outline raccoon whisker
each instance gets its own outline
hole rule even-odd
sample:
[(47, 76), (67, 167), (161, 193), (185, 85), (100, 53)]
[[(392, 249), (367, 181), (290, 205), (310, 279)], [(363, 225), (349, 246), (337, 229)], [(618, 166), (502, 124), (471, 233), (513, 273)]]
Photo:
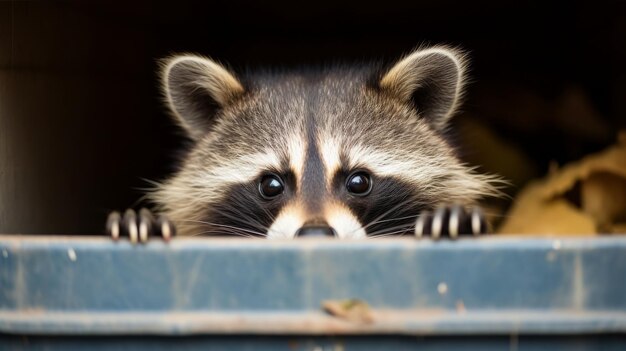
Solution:
[(399, 236), (399, 234), (403, 234), (408, 233), (406, 232), (410, 230), (410, 228), (406, 228), (402, 230), (393, 231), (388, 233), (383, 233), (371, 236), (368, 236), (368, 238), (374, 238), (372, 239), (379, 238), (395, 236)]
[(238, 236), (248, 238), (258, 238), (254, 236), (249, 234), (241, 233), (236, 231), (232, 231), (224, 230), (226, 231), (207, 230), (209, 231), (204, 231), (197, 233), (191, 235), (191, 237), (202, 236), (206, 236), (207, 234), (214, 235), (221, 235), (225, 234), (234, 236)]
[(222, 229), (218, 230), (212, 229), (213, 230), (208, 230), (199, 232), (191, 235), (191, 237), (202, 236), (235, 236), (249, 238), (255, 238), (255, 236), (250, 234), (244, 233), (238, 231), (226, 229)]
[(232, 220), (236, 223), (240, 223), (246, 225), (248, 225), (258, 230), (267, 232), (270, 229), (259, 222), (259, 221), (241, 212), (237, 213), (232, 213), (229, 211), (224, 211), (216, 208), (215, 211), (218, 214)]
[(384, 218), (401, 207), (411, 202), (412, 199), (404, 199), (406, 200), (400, 202), (389, 209), (382, 214), (377, 217), (369, 223), (366, 225), (364, 225), (362, 229), (365, 230), (370, 227), (379, 223)]
[(198, 232), (190, 235), (191, 237), (198, 236), (237, 236), (247, 238), (260, 238), (257, 236), (232, 229), (224, 228), (220, 229), (212, 229)]
[[(241, 213), (233, 214), (229, 211), (224, 211), (218, 208), (215, 208), (216, 213), (233, 220), (234, 221), (254, 227), (254, 228), (266, 232), (262, 236), (267, 238), (270, 228), (262, 224), (256, 219), (251, 217), (245, 213)], [(262, 210), (267, 214), (270, 224), (274, 222), (276, 218), (271, 212), (265, 208), (261, 206)], [(274, 230), (280, 237), (290, 237), (282, 232)]]
[[(268, 228), (263, 225), (256, 219), (245, 213), (240, 211), (236, 211), (232, 209), (224, 210), (219, 208), (215, 208), (215, 211), (219, 214), (223, 215), (229, 218), (240, 222), (242, 218), (248, 220), (248, 224), (255, 223), (257, 227), (263, 228), (264, 230)], [(266, 212), (271, 221), (275, 219), (268, 210), (262, 207), (260, 208)]]
[(372, 238), (384, 236), (388, 236), (407, 233), (411, 232), (413, 230), (413, 226), (411, 225), (407, 225), (405, 226), (401, 226), (389, 228), (375, 232), (367, 236), (371, 238)]
[(214, 208), (215, 213), (224, 217), (228, 218), (236, 223), (240, 223), (249, 225), (255, 228), (261, 230), (266, 231), (269, 229), (257, 220), (240, 211), (234, 212), (233, 209), (224, 210), (219, 208)]
[(405, 219), (409, 219), (413, 218), (417, 219), (418, 216), (419, 218), (419, 214), (415, 214), (417, 215), (404, 216), (404, 217), (391, 218), (378, 221), (375, 223), (370, 223), (370, 225), (373, 224), (378, 224), (386, 222), (403, 220)]
[(263, 207), (261, 207), (261, 208), (265, 214), (266, 214), (268, 218), (270, 223), (273, 223), (275, 221), (276, 217), (276, 216), (271, 213), (267, 208)]
[(405, 224), (403, 225), (402, 225), (386, 228), (371, 233), (367, 236), (371, 238), (383, 236), (392, 235), (403, 233), (410, 231), (412, 231), (413, 227), (413, 224)]
[[(396, 205), (386, 211), (368, 223), (368, 224), (364, 225), (362, 229), (366, 229), (373, 225), (374, 225), (394, 211), (398, 209), (400, 207), (408, 203), (408, 201), (402, 201)], [(372, 210), (368, 210), (366, 214), (370, 212)]]
[(408, 225), (393, 227), (386, 228), (373, 232), (367, 234), (367, 237), (376, 237), (380, 235), (385, 235), (392, 232), (394, 233), (399, 232), (409, 232), (413, 231), (414, 227), (412, 223), (411, 225)]
[[(186, 225), (192, 225), (190, 223), (196, 223), (205, 225), (211, 227), (218, 227), (237, 231), (241, 231), (252, 234), (252, 235), (257, 236), (266, 236), (266, 234), (256, 231), (244, 228), (222, 224), (204, 221), (190, 220), (184, 220), (181, 222), (190, 222)], [(184, 226), (186, 223), (183, 223)]]
[(201, 231), (190, 235), (190, 237), (205, 236), (210, 236), (217, 235), (215, 236), (227, 235), (247, 237), (249, 237), (249, 235), (244, 233), (240, 233), (232, 230), (226, 229), (214, 230), (216, 229), (210, 229), (212, 230)]

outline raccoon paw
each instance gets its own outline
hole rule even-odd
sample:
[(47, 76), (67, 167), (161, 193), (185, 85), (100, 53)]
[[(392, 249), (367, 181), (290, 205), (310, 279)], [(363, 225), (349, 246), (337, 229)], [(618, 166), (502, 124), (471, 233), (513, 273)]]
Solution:
[(434, 211), (425, 211), (421, 213), (416, 222), (415, 231), (416, 237), (420, 238), (424, 236), (429, 236), (435, 240), (445, 236), (454, 239), (461, 235), (471, 235), (476, 236), (487, 233), (487, 224), (483, 212), (479, 207), (475, 207), (467, 209), (458, 205), (440, 207)]
[(149, 210), (143, 208), (137, 213), (131, 209), (126, 210), (123, 215), (116, 211), (110, 213), (106, 223), (106, 233), (114, 240), (118, 240), (122, 235), (127, 235), (132, 243), (142, 242), (143, 243), (147, 242), (150, 236), (157, 236), (162, 237), (165, 241), (169, 241), (175, 234), (175, 226), (164, 216), (160, 216), (156, 219)]

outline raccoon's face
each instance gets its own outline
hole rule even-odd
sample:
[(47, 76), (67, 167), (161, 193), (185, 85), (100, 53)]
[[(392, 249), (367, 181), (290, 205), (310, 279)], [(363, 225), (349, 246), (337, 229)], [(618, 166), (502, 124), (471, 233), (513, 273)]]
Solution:
[(410, 233), (420, 211), (445, 203), (470, 204), (482, 195), (493, 192), (488, 177), (476, 174), (458, 161), (443, 135), (448, 120), (454, 112), (462, 93), (464, 65), (463, 57), (451, 49), (436, 47), (414, 52), (386, 70), (373, 67), (349, 67), (312, 71), (253, 75), (241, 80), (218, 64), (206, 58), (188, 55), (175, 57), (167, 61), (163, 73), (164, 89), (169, 106), (177, 120), (195, 142), (178, 173), (157, 189), (152, 198), (177, 226), (183, 235), (227, 234), (273, 238), (290, 238), (306, 235), (332, 235), (341, 238), (356, 238)]

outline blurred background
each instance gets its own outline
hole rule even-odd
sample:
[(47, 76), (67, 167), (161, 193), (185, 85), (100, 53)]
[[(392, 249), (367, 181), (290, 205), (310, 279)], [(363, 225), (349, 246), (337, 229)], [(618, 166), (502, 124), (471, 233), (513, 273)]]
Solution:
[(590, 1), (519, 2), (442, 0), (368, 3), (362, 1), (298, 3), (291, 1), (239, 2), (179, 1), (161, 5), (146, 2), (50, 1), (46, 2), (0, 1), (0, 233), (101, 234), (107, 212), (136, 205), (148, 184), (145, 179), (159, 180), (171, 173), (185, 140), (170, 121), (159, 96), (156, 60), (176, 52), (197, 52), (230, 64), (236, 71), (271, 66), (296, 67), (300, 65), (375, 60), (394, 60), (418, 45), (442, 43), (463, 47), (471, 57), (471, 82), (463, 112), (454, 119), (462, 158), (486, 171), (501, 174), (513, 184), (505, 191), (512, 196), (532, 178), (544, 175), (552, 165), (569, 162), (614, 143), (619, 129), (626, 129), (626, 1)]

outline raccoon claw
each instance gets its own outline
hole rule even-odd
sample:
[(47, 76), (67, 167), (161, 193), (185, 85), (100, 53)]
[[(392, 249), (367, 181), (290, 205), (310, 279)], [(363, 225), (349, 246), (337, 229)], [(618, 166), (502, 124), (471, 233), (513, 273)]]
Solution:
[(445, 236), (454, 239), (461, 235), (472, 235), (476, 236), (487, 233), (487, 224), (483, 213), (481, 209), (477, 207), (467, 209), (457, 204), (452, 206), (446, 206), (437, 208), (434, 212), (428, 211), (422, 212), (416, 221), (415, 232), (416, 237), (430, 236), (435, 240)]
[(160, 216), (156, 219), (149, 210), (143, 208), (137, 213), (131, 209), (126, 210), (122, 216), (119, 212), (115, 211), (109, 214), (106, 224), (106, 229), (107, 235), (110, 235), (113, 240), (117, 240), (123, 235), (127, 235), (131, 243), (138, 243), (136, 242), (146, 243), (151, 236), (161, 236), (165, 241), (169, 241), (175, 234), (175, 226), (164, 216)]

